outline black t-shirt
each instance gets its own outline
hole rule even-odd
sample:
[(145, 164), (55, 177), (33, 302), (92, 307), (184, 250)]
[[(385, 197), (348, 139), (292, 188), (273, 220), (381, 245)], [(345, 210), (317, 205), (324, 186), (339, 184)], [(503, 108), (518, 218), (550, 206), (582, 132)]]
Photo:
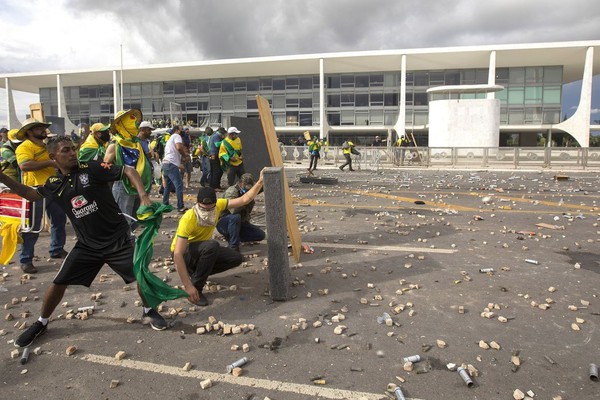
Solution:
[(129, 232), (129, 227), (114, 198), (108, 182), (120, 180), (123, 174), (123, 167), (94, 161), (80, 162), (78, 169), (67, 175), (60, 174), (48, 179), (44, 186), (37, 189), (42, 196), (55, 199), (70, 220), (75, 230), (79, 243), (89, 248), (99, 250), (120, 245)]

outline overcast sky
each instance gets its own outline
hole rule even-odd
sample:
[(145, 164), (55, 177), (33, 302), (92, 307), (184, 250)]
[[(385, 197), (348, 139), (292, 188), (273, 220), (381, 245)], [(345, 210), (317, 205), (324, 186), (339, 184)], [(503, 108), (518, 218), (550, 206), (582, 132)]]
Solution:
[[(118, 67), (120, 63), (120, 44), (124, 49), (124, 65), (130, 66), (146, 64), (326, 52), (545, 42), (600, 39), (600, 0), (381, 0), (188, 0), (0, 0), (0, 73), (10, 73), (103, 67)], [(15, 93), (18, 118), (23, 120), (29, 103), (40, 101), (37, 96)], [(578, 104), (577, 84), (565, 89), (567, 111)], [(600, 120), (600, 79), (595, 79), (593, 106), (596, 115)], [(0, 127), (6, 124), (6, 98), (4, 89), (0, 89)]]

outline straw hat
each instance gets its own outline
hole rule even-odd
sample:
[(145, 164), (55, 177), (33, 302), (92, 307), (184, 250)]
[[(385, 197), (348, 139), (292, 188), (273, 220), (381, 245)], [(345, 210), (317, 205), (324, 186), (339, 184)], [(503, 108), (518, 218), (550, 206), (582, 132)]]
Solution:
[(27, 131), (34, 127), (38, 125), (41, 125), (45, 127), (43, 128), (47, 128), (52, 124), (50, 123), (46, 123), (41, 121), (34, 118), (29, 118), (24, 121), (24, 122), (22, 126), (17, 132), (15, 136), (17, 139), (22, 141), (26, 139), (25, 134)]

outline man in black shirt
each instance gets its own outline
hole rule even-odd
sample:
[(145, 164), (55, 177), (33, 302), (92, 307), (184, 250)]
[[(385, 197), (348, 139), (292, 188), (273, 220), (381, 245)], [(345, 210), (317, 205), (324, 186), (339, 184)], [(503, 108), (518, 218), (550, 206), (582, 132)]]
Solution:
[[(125, 175), (135, 187), (143, 205), (152, 205), (140, 177), (134, 168), (113, 165), (92, 161), (85, 163), (78, 163), (76, 150), (70, 138), (62, 136), (51, 139), (47, 145), (49, 155), (56, 163), (60, 171), (58, 175), (48, 179), (43, 187), (33, 188), (19, 183), (0, 173), (0, 181), (24, 198), (33, 201), (46, 197), (55, 200), (71, 221), (78, 239), (74, 247), (64, 260), (59, 271), (44, 297), (40, 318), (14, 341), (16, 347), (26, 347), (31, 345), (36, 338), (46, 332), (48, 320), (55, 308), (61, 301), (68, 285), (83, 285), (89, 287), (102, 267), (106, 262), (127, 284), (135, 281), (133, 266), (134, 245), (127, 222), (120, 212), (107, 182), (119, 180)], [(166, 322), (159, 312), (144, 306), (144, 319), (149, 320), (151, 327), (156, 330), (166, 329)], [(144, 303), (146, 303), (138, 287), (138, 292)]]

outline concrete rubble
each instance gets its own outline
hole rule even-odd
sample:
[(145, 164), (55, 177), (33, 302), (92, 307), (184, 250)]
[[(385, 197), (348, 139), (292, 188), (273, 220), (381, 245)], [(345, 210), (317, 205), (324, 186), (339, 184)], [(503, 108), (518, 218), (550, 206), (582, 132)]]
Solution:
[[(290, 176), (290, 185), (303, 240), (313, 252), (303, 254), (300, 263), (290, 264), (290, 301), (273, 303), (268, 296), (268, 261), (265, 243), (242, 246), (245, 264), (229, 273), (211, 277), (204, 291), (212, 302), (208, 308), (194, 307), (183, 299), (164, 303), (159, 309), (171, 327), (160, 334), (139, 326), (141, 304), (132, 285), (123, 285), (115, 273), (104, 268), (90, 291), (70, 290), (52, 317), (48, 334), (41, 338), (28, 367), (28, 377), (46, 373), (37, 365), (53, 362), (53, 355), (69, 355), (77, 370), (89, 366), (79, 361), (80, 354), (100, 354), (122, 361), (134, 353), (136, 359), (177, 367), (184, 372), (209, 371), (223, 372), (223, 356), (253, 355), (250, 367), (235, 366), (230, 374), (243, 380), (249, 377), (374, 393), (392, 393), (399, 382), (408, 397), (432, 399), (442, 396), (457, 398), (567, 399), (597, 393), (597, 385), (587, 377), (589, 363), (600, 362), (594, 355), (600, 306), (598, 252), (600, 240), (600, 201), (597, 172), (569, 174), (569, 179), (553, 179), (557, 172), (429, 171), (411, 170), (369, 174), (365, 171), (345, 174), (337, 186), (300, 184)], [(42, 274), (24, 276), (14, 264), (5, 267), (0, 278), (8, 293), (2, 293), (5, 312), (0, 335), (6, 334), (6, 358), (16, 376), (19, 354), (11, 341), (38, 317), (41, 296), (48, 284), (50, 268), (40, 259)], [(177, 218), (164, 218), (150, 270), (173, 286), (181, 285), (168, 250)], [(113, 375), (102, 384), (116, 392), (132, 385), (129, 377)], [(215, 393), (228, 384), (200, 378), (200, 388)], [(252, 389), (255, 398), (286, 398), (286, 394)], [(474, 383), (467, 388), (455, 372), (462, 367)], [(68, 386), (68, 372), (60, 372), (57, 377)], [(420, 361), (403, 361), (410, 354), (420, 354)], [(194, 389), (182, 389), (190, 396), (198, 390), (198, 380)], [(247, 397), (251, 390), (235, 388)], [(257, 209), (265, 212), (259, 199)]]

